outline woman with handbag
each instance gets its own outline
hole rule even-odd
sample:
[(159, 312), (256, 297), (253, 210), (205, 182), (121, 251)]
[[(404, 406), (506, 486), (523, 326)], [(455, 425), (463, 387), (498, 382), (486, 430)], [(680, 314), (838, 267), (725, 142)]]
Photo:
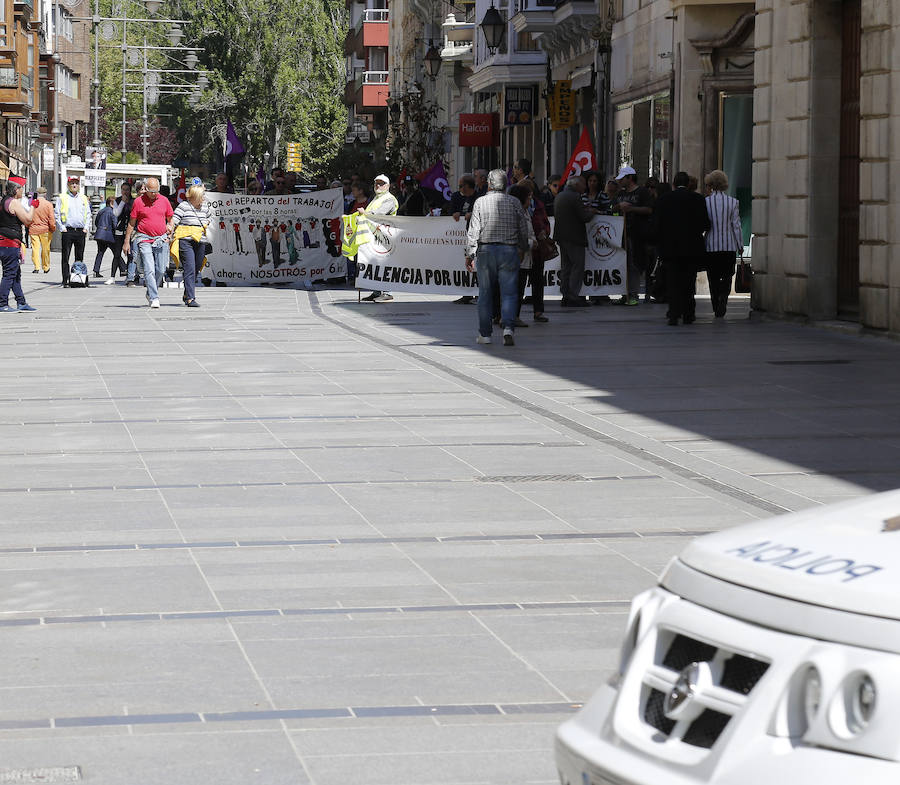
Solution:
[(177, 248), (177, 256), (180, 261), (183, 272), (183, 281), (184, 291), (183, 300), (188, 307), (200, 307), (195, 298), (195, 288), (196, 278), (202, 266), (209, 240), (209, 229), (212, 219), (210, 206), (205, 200), (205, 189), (200, 178), (195, 177), (187, 190), (186, 199), (177, 206), (174, 212), (173, 223), (174, 227), (173, 248)]
[[(526, 277), (530, 280), (532, 295), (533, 317), (535, 322), (545, 323), (550, 321), (544, 314), (544, 263), (558, 256), (559, 252), (555, 243), (550, 236), (551, 229), (549, 219), (543, 204), (537, 197), (535, 184), (526, 179), (522, 184), (528, 187), (531, 192), (531, 202), (533, 209), (529, 214), (535, 239), (531, 248), (531, 265)], [(520, 308), (525, 286), (524, 283), (520, 283)]]
[(706, 267), (713, 310), (716, 317), (721, 319), (725, 315), (735, 269), (736, 253), (743, 251), (743, 243), (738, 200), (725, 194), (728, 187), (727, 175), (722, 170), (714, 170), (705, 177), (705, 184), (709, 190), (709, 194), (706, 198), (706, 204), (711, 226), (706, 235)]

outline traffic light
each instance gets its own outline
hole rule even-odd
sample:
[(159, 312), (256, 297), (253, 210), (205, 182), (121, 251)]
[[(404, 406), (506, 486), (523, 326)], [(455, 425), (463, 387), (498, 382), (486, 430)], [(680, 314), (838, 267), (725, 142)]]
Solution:
[(300, 173), (302, 169), (301, 146), (299, 142), (287, 143), (287, 153), (286, 170)]

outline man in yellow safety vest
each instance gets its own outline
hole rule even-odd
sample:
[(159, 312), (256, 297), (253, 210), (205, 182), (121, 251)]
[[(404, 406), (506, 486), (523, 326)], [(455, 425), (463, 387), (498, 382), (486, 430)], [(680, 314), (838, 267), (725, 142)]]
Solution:
[[(384, 215), (396, 215), (399, 207), (397, 199), (390, 191), (390, 181), (387, 175), (381, 174), (375, 178), (374, 183), (375, 196), (365, 209), (358, 209), (357, 230), (354, 238), (356, 246), (369, 242), (373, 239), (373, 229), (375, 225), (367, 216)], [(363, 300), (378, 302), (388, 302), (394, 299), (388, 291), (373, 291)]]

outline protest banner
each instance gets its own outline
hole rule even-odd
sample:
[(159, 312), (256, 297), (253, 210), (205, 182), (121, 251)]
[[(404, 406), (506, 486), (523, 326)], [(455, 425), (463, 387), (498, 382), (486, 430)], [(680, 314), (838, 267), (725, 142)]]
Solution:
[(304, 283), (346, 276), (346, 264), (340, 253), (340, 217), (343, 211), (342, 189), (337, 188), (303, 194), (273, 195), (240, 195), (210, 192), (206, 194), (213, 216), (211, 235), (212, 251), (207, 255), (208, 263), (201, 276), (219, 284), (247, 286), (274, 283)]
[[(478, 290), (477, 274), (465, 270), (466, 229), (464, 222), (446, 218), (425, 218), (377, 216), (373, 232), (373, 240), (359, 248), (356, 287), (364, 289), (451, 295), (476, 295)], [(587, 226), (588, 243), (582, 296), (591, 296), (624, 294), (626, 281), (626, 254), (622, 244), (624, 220), (621, 216), (596, 216)], [(559, 257), (544, 264), (545, 295), (559, 296)]]

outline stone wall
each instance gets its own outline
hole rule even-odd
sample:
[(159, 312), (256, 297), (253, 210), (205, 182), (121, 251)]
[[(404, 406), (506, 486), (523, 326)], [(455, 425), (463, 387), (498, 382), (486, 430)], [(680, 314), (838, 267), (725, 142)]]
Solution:
[[(755, 280), (753, 302), (757, 308), (779, 314), (800, 315), (817, 321), (837, 317), (837, 255), (840, 116), (841, 0), (756, 0), (755, 53), (753, 215)], [(871, 328), (900, 331), (900, 266), (890, 264), (898, 243), (897, 221), (891, 219), (900, 204), (900, 122), (897, 117), (900, 98), (900, 0), (862, 0), (862, 65), (860, 113), (860, 324)]]

